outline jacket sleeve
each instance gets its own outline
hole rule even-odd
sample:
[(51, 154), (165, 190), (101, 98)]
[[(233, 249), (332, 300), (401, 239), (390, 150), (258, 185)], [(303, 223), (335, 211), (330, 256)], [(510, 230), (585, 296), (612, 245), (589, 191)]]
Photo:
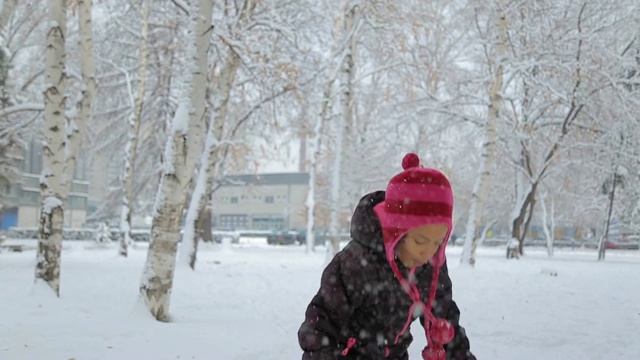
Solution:
[(446, 262), (440, 269), (438, 286), (432, 310), (434, 316), (440, 318), (444, 318), (450, 322), (454, 328), (455, 332), (455, 336), (451, 342), (445, 345), (446, 355), (446, 360), (476, 360), (475, 356), (470, 351), (470, 344), (464, 328), (459, 324), (460, 311), (457, 305), (453, 300), (452, 295), (452, 282), (449, 276)]
[(354, 269), (348, 258), (348, 254), (342, 252), (337, 255), (325, 269), (322, 275), (320, 289), (308, 306), (305, 315), (305, 319), (298, 332), (299, 343), (303, 351), (303, 360), (335, 360), (346, 346), (348, 338), (347, 325), (354, 311), (362, 302), (364, 290), (354, 286), (359, 283), (358, 278), (363, 275), (361, 271)]

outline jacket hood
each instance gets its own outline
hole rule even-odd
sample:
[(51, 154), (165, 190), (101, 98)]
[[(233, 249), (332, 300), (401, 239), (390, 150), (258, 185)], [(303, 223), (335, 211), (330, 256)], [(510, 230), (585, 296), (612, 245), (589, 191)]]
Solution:
[(376, 191), (363, 196), (360, 200), (353, 213), (351, 220), (350, 234), (352, 239), (366, 247), (371, 249), (384, 256), (385, 252), (385, 248), (383, 240), (382, 227), (374, 210), (374, 206), (385, 200), (385, 191)]

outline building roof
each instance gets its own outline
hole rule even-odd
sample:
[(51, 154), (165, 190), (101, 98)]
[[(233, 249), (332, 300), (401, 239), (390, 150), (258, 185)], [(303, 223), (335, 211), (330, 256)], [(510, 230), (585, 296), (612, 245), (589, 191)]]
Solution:
[(295, 173), (277, 173), (257, 174), (235, 175), (228, 175), (223, 180), (223, 186), (230, 186), (267, 185), (306, 185), (309, 181), (309, 173), (303, 172), (297, 172)]

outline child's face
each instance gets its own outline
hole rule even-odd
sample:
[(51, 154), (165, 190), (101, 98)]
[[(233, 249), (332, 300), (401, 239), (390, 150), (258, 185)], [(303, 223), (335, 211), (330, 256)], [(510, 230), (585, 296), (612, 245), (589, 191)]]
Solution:
[(413, 268), (424, 265), (431, 259), (443, 242), (448, 230), (447, 225), (437, 224), (432, 224), (414, 228), (409, 231), (404, 239), (400, 242), (396, 248), (396, 255), (403, 265), (409, 268)]

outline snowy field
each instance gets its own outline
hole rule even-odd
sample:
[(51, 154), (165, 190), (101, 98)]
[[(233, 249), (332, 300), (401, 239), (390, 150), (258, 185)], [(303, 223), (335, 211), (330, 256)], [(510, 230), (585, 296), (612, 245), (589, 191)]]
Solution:
[[(62, 263), (62, 297), (58, 299), (33, 287), (35, 250), (18, 253), (0, 252), (0, 359), (115, 359), (201, 359), (284, 360), (301, 358), (296, 335), (307, 304), (317, 290), (325, 256), (323, 250), (306, 256), (303, 247), (291, 246), (284, 247), (268, 246), (262, 241), (245, 241), (230, 248), (211, 245), (201, 247), (196, 273), (181, 267), (177, 270), (171, 308), (173, 323), (156, 323), (136, 306), (137, 287), (146, 253), (146, 248), (133, 249), (128, 259), (117, 258), (115, 249), (98, 249), (90, 242), (65, 242)], [(455, 297), (462, 312), (461, 322), (466, 327), (473, 351), (479, 359), (505, 360), (598, 359), (640, 359), (640, 252), (608, 252), (606, 262), (597, 262), (594, 251), (559, 251), (550, 260), (542, 250), (527, 249), (528, 255), (520, 260), (505, 261), (502, 248), (479, 248), (476, 270), (458, 267), (460, 248), (449, 248), (448, 253)], [(419, 359), (424, 340), (417, 321), (412, 328), (417, 341), (411, 347), (410, 359)]]

